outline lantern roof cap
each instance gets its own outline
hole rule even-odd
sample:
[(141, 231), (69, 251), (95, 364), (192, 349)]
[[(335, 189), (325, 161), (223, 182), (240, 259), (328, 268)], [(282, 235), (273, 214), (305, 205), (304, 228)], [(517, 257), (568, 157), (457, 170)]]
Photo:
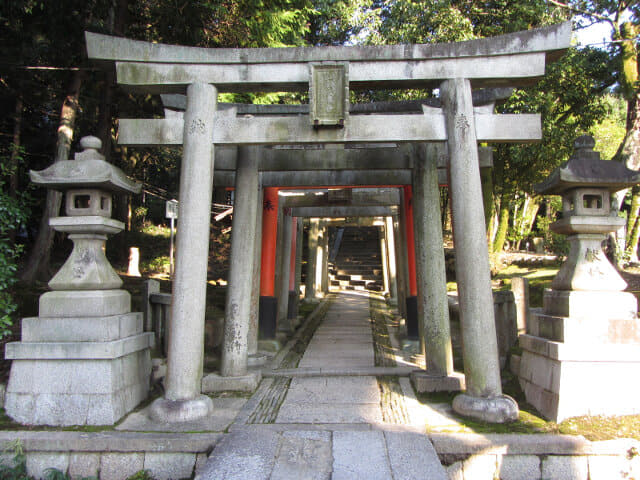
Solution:
[(79, 141), (83, 150), (75, 154), (74, 160), (68, 160), (60, 161), (41, 171), (30, 171), (30, 178), (35, 184), (62, 191), (81, 188), (96, 188), (116, 193), (140, 193), (141, 185), (127, 177), (122, 170), (107, 162), (103, 155), (99, 153), (102, 143), (98, 137), (86, 136)]
[(630, 170), (622, 162), (601, 160), (599, 152), (594, 151), (595, 143), (594, 138), (586, 134), (577, 138), (574, 143), (574, 152), (570, 159), (554, 170), (546, 180), (534, 186), (534, 190), (538, 193), (551, 195), (563, 193), (568, 190), (581, 187), (602, 188), (614, 192), (640, 183), (640, 172)]

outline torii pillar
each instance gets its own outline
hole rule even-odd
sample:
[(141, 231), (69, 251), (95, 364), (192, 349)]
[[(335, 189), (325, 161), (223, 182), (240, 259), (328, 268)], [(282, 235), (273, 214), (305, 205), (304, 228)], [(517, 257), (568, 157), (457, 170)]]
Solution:
[(239, 146), (238, 153), (230, 260), (229, 284), (227, 290), (220, 374), (211, 373), (203, 378), (202, 391), (206, 393), (229, 390), (254, 391), (260, 381), (262, 374), (258, 371), (248, 371), (249, 353), (248, 343), (251, 324), (251, 292), (253, 281), (255, 237), (257, 212), (259, 208), (259, 181), (257, 147)]
[(424, 347), (426, 370), (412, 371), (411, 378), (415, 387), (418, 392), (448, 391), (459, 391), (464, 388), (464, 376), (453, 371), (453, 362), (446, 281), (445, 257), (439, 205), (439, 192), (437, 162), (442, 145), (434, 143), (417, 146), (414, 161), (413, 183), (414, 219), (416, 255), (416, 268), (418, 284), (418, 313), (421, 341)]
[(448, 141), (450, 177), (450, 191), (453, 213), (456, 274), (460, 306), (460, 319), (462, 336), (466, 393), (458, 395), (453, 402), (453, 409), (462, 415), (494, 423), (502, 423), (516, 420), (518, 416), (518, 405), (512, 398), (502, 394), (490, 275), (490, 269), (477, 147), (475, 118), (473, 109), (470, 80), (461, 78), (456, 78), (442, 82), (440, 89)]
[(260, 293), (259, 318), (259, 328), (260, 336), (264, 339), (273, 340), (276, 336), (277, 300), (275, 296), (275, 278), (278, 210), (278, 187), (265, 187), (263, 200), (262, 247)]
[(412, 186), (408, 185), (403, 187), (404, 193), (403, 202), (407, 263), (407, 275), (408, 279), (406, 303), (406, 317), (407, 335), (410, 340), (419, 340), (420, 338), (418, 321), (417, 286), (415, 248), (414, 222), (413, 207), (413, 191)]
[(203, 370), (204, 344), (204, 327), (206, 303), (207, 275), (212, 191), (214, 164), (213, 129), (217, 103), (217, 89), (212, 84), (194, 83), (187, 88), (187, 105), (184, 117), (182, 165), (180, 179), (180, 225), (177, 236), (178, 245), (173, 285), (172, 315), (168, 335), (167, 373), (164, 381), (165, 395), (152, 403), (149, 415), (156, 420), (166, 422), (179, 422), (200, 419), (213, 411), (213, 404), (210, 398), (201, 394), (201, 382)]

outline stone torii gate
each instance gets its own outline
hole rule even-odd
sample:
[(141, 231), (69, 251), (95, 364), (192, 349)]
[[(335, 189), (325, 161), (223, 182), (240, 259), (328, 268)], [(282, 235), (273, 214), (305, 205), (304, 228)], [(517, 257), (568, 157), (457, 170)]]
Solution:
[[(176, 266), (165, 396), (152, 405), (153, 416), (164, 421), (183, 421), (202, 417), (212, 410), (211, 400), (201, 394), (201, 385), (210, 206), (214, 174), (214, 146), (238, 146), (236, 189), (258, 190), (259, 149), (250, 146), (413, 143), (447, 142), (447, 163), (455, 233), (456, 264), (465, 360), (466, 393), (457, 396), (452, 407), (461, 414), (496, 422), (510, 421), (517, 416), (517, 405), (501, 391), (478, 156), (477, 142), (527, 142), (541, 139), (540, 115), (495, 115), (487, 109), (474, 109), (472, 89), (529, 85), (544, 75), (546, 61), (556, 59), (569, 46), (571, 29), (568, 23), (492, 38), (450, 44), (262, 49), (208, 49), (162, 45), (86, 33), (88, 58), (114, 67), (118, 84), (131, 91), (149, 93), (186, 93), (185, 115), (157, 119), (119, 119), (119, 142), (124, 145), (183, 145), (183, 157), (181, 171), (179, 248)], [(377, 89), (400, 88), (440, 88), (440, 107), (425, 105), (419, 114), (350, 111), (349, 89)], [(285, 115), (274, 109), (270, 115), (246, 115), (233, 108), (217, 108), (218, 92), (265, 91), (302, 91), (310, 89), (309, 114)], [(222, 376), (246, 375), (247, 311), (228, 297)], [(432, 146), (418, 146), (414, 160), (418, 181), (428, 195), (421, 194), (418, 210), (428, 223), (434, 209), (428, 194), (437, 183), (436, 158)], [(432, 317), (425, 340), (436, 350), (426, 373), (445, 378), (451, 373), (450, 351), (441, 351), (442, 321)], [(325, 179), (314, 179), (315, 186), (334, 176), (332, 184), (355, 185), (354, 176), (329, 168)], [(255, 235), (255, 222), (247, 221), (245, 244), (239, 245), (234, 234), (231, 262), (239, 248), (248, 248)], [(258, 199), (249, 195), (244, 208), (236, 210), (236, 217), (249, 218)], [(418, 252), (431, 267), (438, 268), (435, 254), (427, 250)], [(304, 169), (314, 160), (301, 158)], [(263, 236), (276, 233), (262, 231)]]

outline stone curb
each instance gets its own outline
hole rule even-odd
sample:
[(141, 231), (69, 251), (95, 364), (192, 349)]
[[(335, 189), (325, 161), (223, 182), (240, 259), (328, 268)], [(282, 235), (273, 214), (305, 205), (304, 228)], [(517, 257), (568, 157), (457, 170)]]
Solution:
[(9, 442), (19, 440), (27, 452), (39, 451), (44, 452), (62, 452), (66, 451), (83, 452), (181, 452), (190, 453), (209, 452), (220, 440), (225, 435), (218, 433), (197, 433), (185, 434), (163, 433), (102, 432), (96, 433), (44, 431), (17, 431), (0, 431), (0, 446), (4, 447)]
[(438, 454), (490, 454), (513, 455), (620, 455), (626, 453), (631, 447), (640, 448), (640, 442), (632, 439), (623, 439), (594, 442), (589, 441), (581, 436), (533, 434), (443, 434), (431, 433), (429, 436)]
[(397, 376), (408, 377), (410, 373), (416, 370), (416, 367), (364, 367), (360, 368), (356, 367), (348, 368), (321, 368), (304, 367), (295, 369), (267, 370), (263, 371), (263, 377), (307, 377), (340, 376)]

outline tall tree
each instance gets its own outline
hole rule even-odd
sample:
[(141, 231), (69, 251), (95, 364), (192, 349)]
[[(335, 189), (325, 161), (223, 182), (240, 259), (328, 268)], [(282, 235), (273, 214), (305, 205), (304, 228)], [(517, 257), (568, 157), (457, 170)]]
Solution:
[[(579, 28), (594, 23), (602, 23), (610, 26), (612, 42), (607, 49), (611, 55), (611, 63), (620, 91), (627, 103), (627, 116), (625, 136), (616, 154), (615, 159), (624, 163), (631, 169), (640, 170), (640, 88), (639, 79), (640, 4), (635, 0), (573, 0), (565, 3), (555, 0), (548, 1), (581, 16), (578, 22)], [(630, 209), (627, 219), (627, 234), (625, 252), (626, 256), (637, 262), (638, 239), (640, 235), (640, 189), (633, 189)]]

